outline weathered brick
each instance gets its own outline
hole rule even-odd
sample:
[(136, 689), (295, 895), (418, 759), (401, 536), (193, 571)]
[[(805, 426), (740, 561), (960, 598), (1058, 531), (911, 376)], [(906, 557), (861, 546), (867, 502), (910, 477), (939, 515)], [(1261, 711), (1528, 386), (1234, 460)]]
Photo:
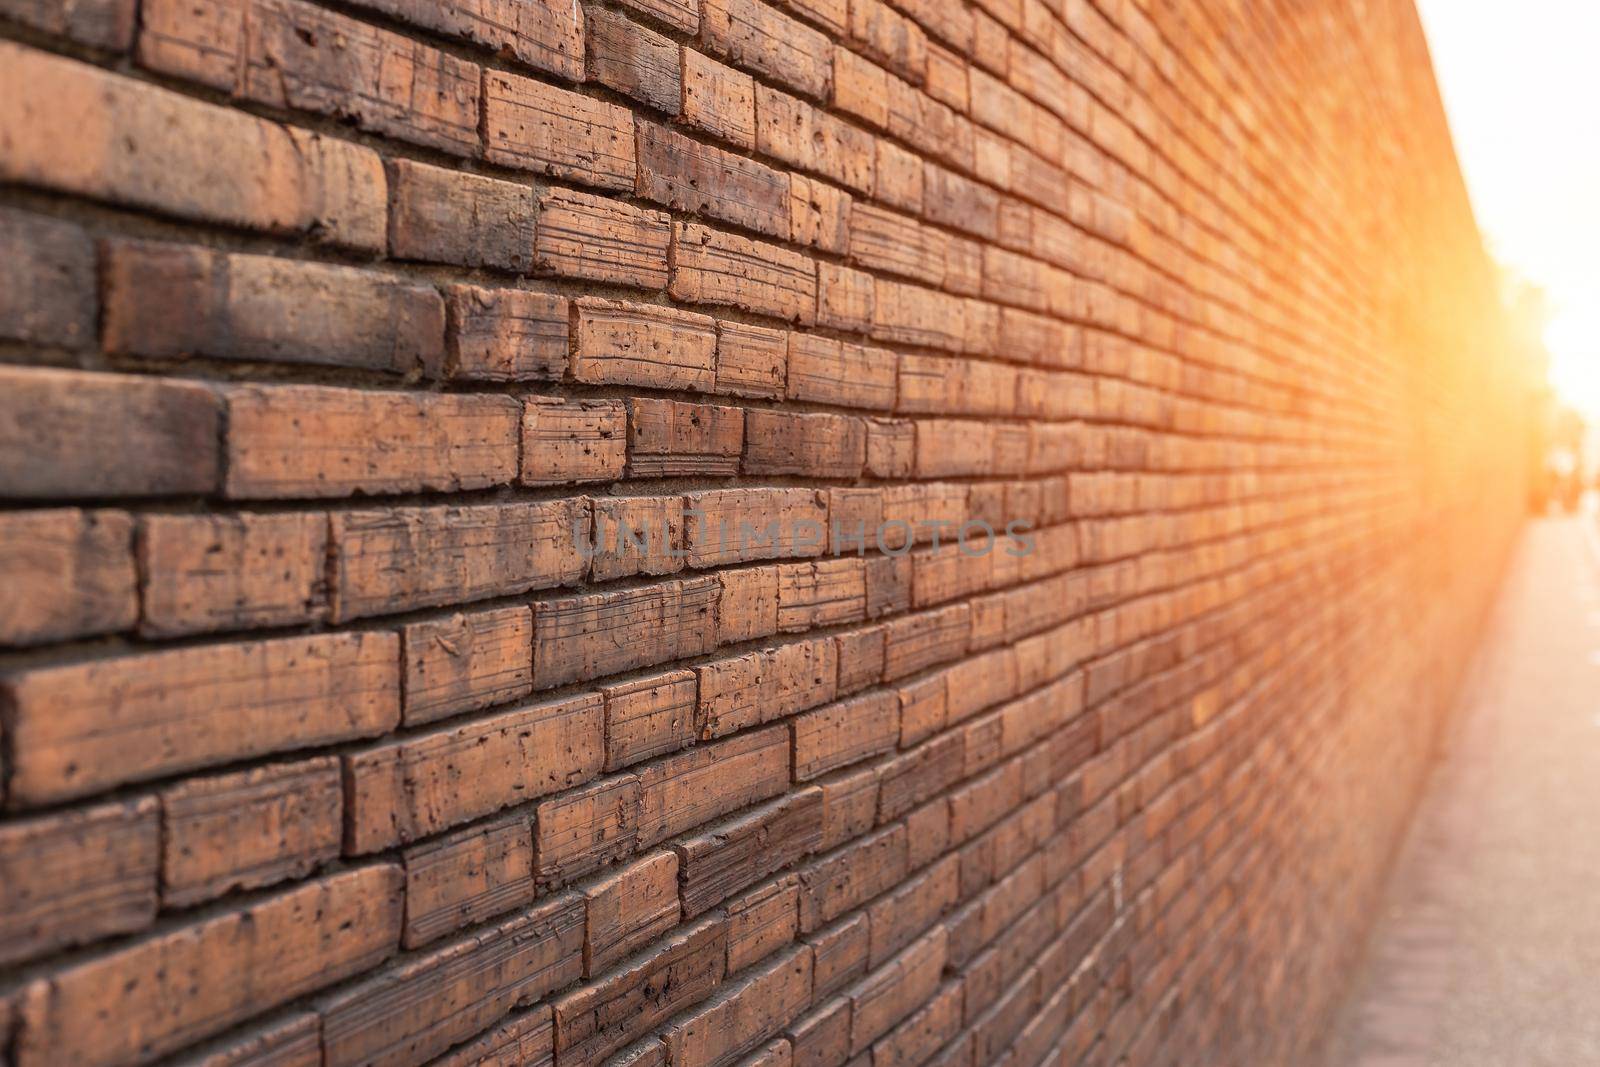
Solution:
[(850, 480), (859, 477), (864, 467), (866, 448), (865, 424), (858, 418), (833, 414), (753, 410), (746, 413), (743, 468), (746, 473), (762, 475), (798, 475), (808, 477)]
[(930, 999), (937, 988), (946, 958), (947, 936), (944, 927), (937, 927), (876, 971), (852, 990), (852, 1050), (857, 1053), (866, 1049), (876, 1040)]
[(146, 635), (160, 636), (300, 624), (320, 618), (327, 610), (326, 571), (329, 518), (321, 512), (266, 514), (240, 512), (214, 515), (146, 515), (139, 522), (138, 553), (143, 582), (143, 608), (139, 629)]
[(858, 912), (850, 917), (840, 920), (821, 930), (806, 934), (802, 940), (813, 948), (815, 959), (814, 975), (816, 999), (821, 999), (839, 992), (866, 973), (869, 943), (868, 919), (864, 912)]
[[(148, 1060), (221, 1031), (238, 1022), (381, 963), (394, 949), (399, 936), (401, 887), (398, 867), (380, 864), (342, 872), (98, 955), (27, 986), (21, 997), (22, 1026), (14, 1053), (19, 1067), (69, 1063), (95, 1067)], [(140, 1027), (83, 1025), (103, 1011), (106, 1018), (146, 1020)]]
[(896, 825), (881, 830), (833, 852), (801, 870), (800, 924), (803, 931), (813, 931), (878, 896), (905, 878), (907, 858), (907, 832), (904, 826)]
[(207, 249), (151, 242), (110, 242), (105, 251), (104, 346), (114, 353), (166, 358), (192, 355), (236, 360), (324, 364), (403, 373), (418, 368), (437, 368), (443, 361), (445, 308), (433, 287), (410, 284), (375, 272), (263, 256), (214, 253)]
[(668, 27), (693, 35), (699, 25), (699, 0), (622, 0), (622, 6)]
[(149, 797), (9, 822), (0, 827), (0, 961), (10, 965), (66, 947), (145, 928), (153, 921), (157, 907), (161, 841), (158, 803)]
[(621, 401), (528, 397), (522, 415), (522, 470), (520, 481), (525, 485), (557, 485), (611, 480), (622, 475), (626, 460), (627, 410)]
[(402, 942), (406, 948), (417, 948), (458, 929), (532, 903), (535, 896), (533, 870), (534, 854), (530, 816), (520, 814), (467, 828), (405, 849), (401, 854), (405, 875), (405, 911)]
[(678, 924), (681, 914), (677, 885), (678, 858), (675, 852), (662, 850), (628, 864), (583, 890), (586, 906), (585, 977), (595, 977)]
[(549, 1005), (542, 1005), (522, 1012), (513, 1014), (477, 1038), (457, 1047), (430, 1063), (428, 1067), (553, 1067), (554, 1045), (553, 1011)]
[[(189, 98), (153, 85), (11, 43), (0, 44), (0, 127), (7, 131), (6, 151), (0, 158), (0, 179), (191, 219), (273, 233), (312, 235), (328, 243), (369, 251), (383, 249), (387, 187), (378, 155), (369, 149)], [(62, 129), (81, 131), (73, 153), (59, 150)]]
[(402, 21), (477, 45), (491, 52), (514, 59), (535, 68), (576, 82), (583, 78), (583, 13), (558, 0), (457, 0), (445, 6), (425, 0), (356, 0), (357, 6), (372, 9)]
[(718, 615), (717, 645), (731, 645), (778, 633), (777, 567), (752, 567), (721, 571), (717, 576), (721, 587)]
[(151, 0), (142, 5), (138, 57), (144, 65), (169, 75), (198, 81), (242, 99), (271, 107), (327, 114), (357, 127), (459, 155), (476, 156), (481, 147), (478, 129), (482, 75), (480, 67), (414, 40), (296, 0)]
[(692, 493), (687, 496), (687, 547), (690, 567), (704, 567), (760, 559), (813, 557), (821, 554), (826, 542), (827, 507), (825, 494), (805, 489), (732, 489)]
[(582, 783), (594, 777), (603, 762), (603, 705), (598, 695), (586, 695), (506, 711), (459, 725), (379, 743), (345, 755), (346, 799), (345, 850), (358, 854), (413, 841), (451, 826)]
[(81, 228), (66, 222), (10, 209), (0, 210), (0, 286), (0, 338), (73, 349), (87, 348), (94, 340), (97, 309), (95, 273), (96, 268), (94, 244)]
[(453, 491), (504, 484), (515, 476), (517, 464), (516, 427), (520, 406), (509, 397), (384, 392), (317, 386), (237, 386), (227, 390), (227, 495), (235, 499), (346, 496), (355, 492), (394, 493), (427, 490)]
[(861, 559), (823, 559), (822, 560), (780, 565), (778, 576), (778, 629), (784, 632), (802, 632), (810, 629), (864, 620), (866, 615), (865, 563)]
[(694, 672), (683, 670), (602, 688), (606, 710), (606, 770), (614, 770), (659, 755), (684, 748), (695, 741), (697, 682)]
[(841, 697), (881, 683), (883, 678), (886, 629), (880, 626), (838, 635), (834, 639), (839, 650), (840, 666), (839, 688)]
[[(755, 86), (750, 76), (726, 66), (686, 46), (682, 54), (682, 102), (678, 120), (685, 125), (712, 135), (748, 151), (755, 147)], [(684, 27), (692, 32), (695, 27)], [(698, 26), (698, 12), (695, 21)]]
[(849, 1043), (850, 1001), (845, 998), (836, 998), (814, 1009), (811, 1013), (786, 1027), (786, 1034), (791, 1044), (792, 1067), (841, 1067), (849, 1058)]
[(691, 303), (729, 306), (804, 324), (816, 321), (816, 274), (814, 264), (804, 256), (786, 248), (693, 224), (674, 222), (673, 227), (670, 292), (674, 298)]
[(642, 574), (657, 575), (676, 573), (685, 566), (683, 504), (681, 496), (629, 496), (592, 499), (593, 535), (590, 576), (595, 582)]
[(68, 6), (45, 0), (7, 0), (3, 9), (6, 17), (50, 35), (63, 37), (79, 43), (114, 51), (126, 51), (132, 44), (135, 27), (135, 6), (132, 0), (93, 0)]
[(468, 285), (453, 285), (446, 290), (447, 326), (444, 376), (454, 380), (483, 381), (559, 380), (565, 374), (568, 362), (569, 302), (565, 297), (513, 289), (491, 289)]
[(875, 824), (877, 800), (878, 772), (876, 766), (868, 765), (822, 777), (816, 783), (823, 793), (823, 827), (820, 851), (828, 851), (862, 836), (871, 830)]
[(803, 945), (752, 971), (748, 977), (726, 986), (722, 996), (673, 1025), (664, 1035), (671, 1067), (728, 1067), (804, 1012), (810, 1003), (812, 980), (812, 952)]
[(817, 99), (827, 99), (830, 80), (833, 46), (824, 35), (782, 14), (758, 0), (702, 0), (700, 39), (708, 50), (737, 66), (765, 76)]
[(773, 721), (832, 700), (837, 692), (837, 649), (829, 638), (798, 641), (699, 666), (701, 733), (707, 738), (724, 736), (754, 725)]
[(688, 1006), (702, 1000), (715, 989), (725, 973), (726, 927), (721, 920), (696, 924), (672, 935), (652, 950), (609, 972), (601, 979), (565, 995), (555, 1002), (557, 1062), (593, 1067)]
[(899, 738), (899, 709), (897, 696), (893, 692), (885, 691), (840, 702), (797, 716), (793, 721), (795, 778), (803, 781), (894, 749)]
[(573, 333), (573, 374), (577, 380), (590, 383), (634, 385), (665, 389), (711, 390), (714, 380), (716, 353), (715, 321), (708, 317), (659, 306), (585, 297), (577, 299)]
[(529, 1004), (580, 975), (584, 909), (575, 894), (562, 894), (517, 917), (423, 953), (402, 958), (371, 977), (320, 999), (317, 1007), (322, 1018), (324, 1063), (330, 1067), (372, 1063), (420, 1063), (483, 1030), (515, 1006)]
[(484, 74), (483, 129), (486, 158), (492, 162), (609, 189), (627, 190), (633, 187), (636, 165), (632, 116), (625, 108), (517, 75), (491, 70)]
[(565, 277), (658, 289), (667, 286), (671, 231), (669, 215), (585, 193), (557, 188), (540, 196), (534, 266), (537, 270)]
[[(398, 722), (398, 639), (391, 633), (347, 633), (174, 649), (73, 664), (25, 669), (7, 677), (0, 687), (11, 708), (6, 731), (11, 751), (10, 800), (27, 806), (85, 795), (113, 786), (238, 759), (380, 734)], [(117, 723), (115, 733), (105, 731), (107, 722)]]
[[(0, 367), (0, 480), (0, 497), (69, 498), (91, 496), (152, 496), (210, 492), (219, 479), (218, 440), (221, 407), (214, 393), (201, 384), (67, 370)], [(106, 441), (115, 442), (114, 450), (100, 447)]]
[(723, 320), (718, 325), (718, 354), (715, 392), (740, 396), (776, 398), (783, 396), (786, 374), (787, 350), (787, 331)]
[(527, 274), (533, 267), (536, 210), (532, 190), (525, 185), (441, 168), (402, 159), (389, 162), (390, 202), (388, 250), (396, 258), (455, 264), (468, 267), (489, 267)]
[(135, 521), (128, 513), (106, 510), (49, 509), (11, 512), (0, 516), (0, 583), (8, 592), (0, 604), (0, 645), (28, 645), (131, 628), (140, 615), (133, 543)]
[(723, 910), (728, 918), (728, 954), (727, 973), (732, 974), (763, 959), (794, 941), (797, 931), (798, 881), (791, 875), (750, 890), (727, 902)]
[(683, 98), (680, 46), (667, 38), (632, 21), (621, 14), (601, 9), (591, 9), (585, 19), (588, 78), (668, 115), (677, 115)]
[(712, 577), (665, 582), (650, 587), (543, 601), (535, 605), (534, 675), (536, 687), (545, 688), (703, 654), (712, 648), (717, 587)]
[(895, 405), (897, 356), (891, 351), (797, 333), (790, 336), (787, 393), (790, 398), (844, 406), (893, 410)]
[(532, 689), (532, 622), (530, 608), (518, 606), (468, 613), (457, 613), (447, 618), (408, 625), (401, 630), (404, 702), (401, 720), (408, 725), (416, 725), (528, 696)]
[(939, 1049), (956, 1037), (962, 1026), (963, 987), (957, 980), (944, 984), (928, 1003), (872, 1046), (872, 1061), (875, 1067), (910, 1067), (928, 1062)]
[(166, 907), (183, 907), (240, 888), (255, 888), (303, 876), (339, 854), (341, 824), (339, 767), (335, 758), (326, 757), (297, 763), (279, 764), (218, 776), (191, 779), (161, 791), (162, 899)]
[(731, 895), (817, 851), (821, 841), (822, 793), (813, 787), (775, 800), (673, 845), (679, 857), (680, 893), (685, 916), (692, 918), (721, 903)]
[(871, 134), (800, 99), (758, 83), (756, 87), (757, 148), (764, 154), (770, 155), (793, 167), (820, 174), (861, 195), (871, 195), (874, 187), (874, 139)]
[(291, 1010), (285, 1013), (248, 1026), (242, 1033), (228, 1034), (205, 1043), (171, 1060), (172, 1067), (320, 1067), (322, 1060), (320, 1020), (314, 1011)]
[(588, 516), (580, 500), (562, 500), (543, 503), (345, 511), (331, 515), (330, 540), (335, 562), (331, 574), (330, 613), (334, 621), (575, 584), (587, 569), (578, 541), (587, 528)]
[(787, 730), (781, 726), (741, 734), (714, 744), (704, 744), (636, 768), (642, 788), (639, 845), (645, 848), (706, 822), (783, 793), (789, 783), (790, 748)]
[(874, 279), (864, 272), (847, 267), (824, 262), (818, 264), (818, 292), (817, 321), (818, 325), (861, 333), (871, 332), (875, 317), (875, 290)]
[(679, 211), (703, 215), (784, 239), (790, 238), (789, 175), (742, 156), (697, 141), (653, 123), (638, 123), (638, 174), (636, 190), (640, 197)]
[(796, 243), (814, 246), (826, 252), (841, 254), (848, 248), (850, 215), (853, 205), (851, 195), (822, 181), (796, 174), (789, 176), (789, 239)]
[(629, 473), (635, 477), (717, 476), (737, 473), (743, 442), (744, 412), (739, 408), (664, 400), (640, 398), (631, 401), (628, 427)]
[(851, 261), (872, 270), (912, 278), (934, 286), (943, 285), (949, 242), (948, 237), (940, 231), (894, 212), (863, 204), (855, 206), (851, 211), (849, 252)]
[(541, 888), (562, 885), (632, 854), (636, 843), (640, 792), (639, 779), (629, 774), (604, 779), (539, 803), (535, 823), (536, 879)]
[(945, 915), (954, 910), (958, 902), (960, 858), (951, 854), (927, 870), (911, 878), (871, 904), (868, 910), (870, 937), (869, 966), (876, 967), (904, 948)]

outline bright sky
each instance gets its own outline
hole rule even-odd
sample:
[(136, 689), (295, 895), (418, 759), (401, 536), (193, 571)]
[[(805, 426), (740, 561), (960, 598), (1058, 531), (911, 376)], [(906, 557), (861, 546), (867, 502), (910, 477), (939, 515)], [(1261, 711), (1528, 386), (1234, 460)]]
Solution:
[(1554, 313), (1545, 338), (1551, 352), (1551, 381), (1568, 401), (1600, 420), (1600, 0), (1417, 0), (1457, 147), (1480, 225), (1496, 258), (1548, 293)]

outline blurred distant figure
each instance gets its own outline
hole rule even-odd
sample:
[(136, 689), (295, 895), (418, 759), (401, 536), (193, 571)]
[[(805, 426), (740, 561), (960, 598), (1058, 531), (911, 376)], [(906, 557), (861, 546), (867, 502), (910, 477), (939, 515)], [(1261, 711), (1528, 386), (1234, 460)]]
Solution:
[(1556, 446), (1547, 454), (1545, 475), (1548, 488), (1545, 495), (1547, 511), (1551, 504), (1558, 504), (1568, 514), (1576, 512), (1582, 495), (1583, 485), (1577, 457), (1571, 449)]

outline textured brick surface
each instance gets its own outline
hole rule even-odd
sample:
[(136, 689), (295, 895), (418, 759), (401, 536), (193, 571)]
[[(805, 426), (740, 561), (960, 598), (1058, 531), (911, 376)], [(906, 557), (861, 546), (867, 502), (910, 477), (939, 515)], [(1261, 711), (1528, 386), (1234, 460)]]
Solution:
[(1282, 2), (915, 0), (0, 0), (0, 1060), (9, 1065), (953, 1067), (1302, 1062), (1372, 912), (1375, 888), (1515, 526), (1521, 491), (1522, 395), (1409, 0)]

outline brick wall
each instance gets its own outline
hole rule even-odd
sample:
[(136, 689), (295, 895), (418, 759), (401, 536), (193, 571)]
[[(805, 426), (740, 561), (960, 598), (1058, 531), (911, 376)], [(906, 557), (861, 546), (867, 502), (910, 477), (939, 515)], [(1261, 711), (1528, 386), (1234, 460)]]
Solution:
[[(1497, 305), (1409, 0), (454, 0), (0, 0), (0, 1058), (13, 1066), (495, 1064), (841, 1067), (1300, 1062), (1339, 987), (1518, 518), (1521, 379), (1502, 357)], [(1033, 551), (972, 551), (930, 541), (933, 521), (1028, 524)], [(662, 533), (588, 554), (584, 532), (623, 527)], [(837, 530), (899, 530), (858, 553)]]

